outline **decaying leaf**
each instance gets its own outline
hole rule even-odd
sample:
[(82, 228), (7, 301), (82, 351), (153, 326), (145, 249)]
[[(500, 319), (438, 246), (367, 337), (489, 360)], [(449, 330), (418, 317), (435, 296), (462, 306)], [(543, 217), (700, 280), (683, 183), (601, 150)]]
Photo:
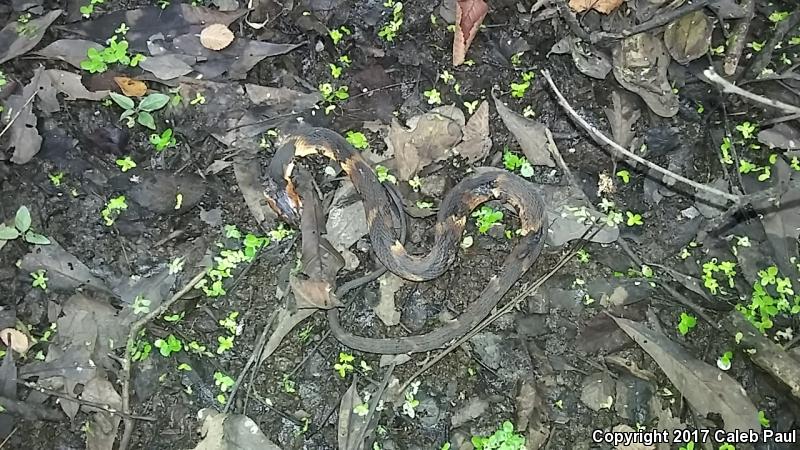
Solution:
[(33, 78), (23, 89), (21, 94), (11, 96), (4, 104), (4, 114), (10, 114), (17, 119), (12, 123), (5, 136), (0, 137), (0, 149), (13, 152), (10, 159), (14, 164), (24, 164), (30, 161), (39, 151), (41, 147), (42, 139), (37, 127), (38, 120), (33, 111), (34, 100), (38, 94), (42, 70), (37, 70)]
[(633, 140), (634, 136), (632, 127), (640, 117), (641, 113), (629, 96), (614, 90), (611, 97), (613, 106), (605, 108), (605, 112), (611, 127), (614, 140), (624, 148), (628, 148)]
[(722, 417), (725, 429), (750, 430), (761, 431), (757, 410), (740, 384), (727, 374), (714, 367), (694, 358), (679, 345), (659, 332), (650, 329), (637, 322), (619, 318), (613, 318), (618, 326), (624, 331), (652, 357), (674, 385), (686, 399), (696, 412), (704, 416), (710, 413), (717, 413)]
[[(112, 414), (104, 410), (83, 404), (82, 409), (88, 412), (93, 412), (91, 420), (86, 432), (87, 449), (95, 449), (99, 450), (112, 449), (117, 434), (117, 430), (121, 420), (120, 416)], [(121, 396), (116, 392), (112, 383), (103, 374), (91, 380), (85, 385), (81, 395), (81, 399), (103, 405), (115, 410), (120, 410), (122, 406)]]
[[(161, 80), (170, 80), (191, 73), (193, 69), (189, 64), (181, 59), (182, 55), (161, 55), (148, 57), (139, 64), (141, 68), (151, 73)], [(189, 60), (194, 58), (185, 58)]]
[(795, 150), (800, 149), (800, 129), (790, 123), (783, 123), (778, 124), (771, 128), (761, 130), (758, 134), (758, 141), (770, 148), (779, 148), (789, 150)]
[(7, 328), (0, 331), (0, 338), (5, 346), (10, 346), (16, 353), (23, 354), (29, 349), (29, 339), (25, 334), (13, 328)]
[(433, 162), (448, 158), (452, 153), (452, 148), (462, 139), (462, 129), (465, 124), (465, 118), (461, 110), (453, 106), (441, 106), (421, 115), (411, 118), (408, 122), (408, 128), (403, 127), (397, 120), (393, 120), (388, 137), (386, 139), (387, 145), (395, 156), (397, 164), (398, 178), (402, 180), (407, 180), (413, 177), (417, 172)]
[[(783, 275), (793, 279), (797, 278), (799, 270), (792, 261), (798, 255), (799, 249), (797, 238), (800, 227), (800, 190), (789, 188), (776, 199), (770, 199), (754, 206), (760, 213), (761, 221), (768, 241), (773, 250), (774, 260)], [(777, 183), (787, 186), (791, 179), (796, 177), (795, 173), (783, 159), (779, 158), (773, 166), (773, 176)]]
[(132, 79), (128, 77), (114, 77), (114, 82), (118, 85), (121, 90), (123, 94), (129, 97), (139, 97), (144, 95), (147, 91), (147, 86), (145, 82), (137, 80)]
[(488, 5), (482, 0), (457, 0), (456, 7), (456, 25), (453, 44), (453, 65), (457, 66), (463, 63), (466, 58), (466, 53), (479, 29), (488, 11)]
[(549, 143), (545, 132), (546, 127), (538, 121), (529, 120), (518, 114), (503, 104), (502, 100), (494, 96), (495, 105), (500, 116), (506, 126), (515, 138), (531, 165), (554, 167), (555, 163), (552, 157), (549, 147)]
[(455, 153), (464, 157), (471, 164), (476, 162), (487, 156), (491, 148), (492, 143), (489, 126), (489, 102), (484, 100), (469, 119), (462, 130), (463, 137), (462, 142), (457, 145), (454, 149)]
[(608, 14), (612, 12), (622, 4), (623, 0), (570, 0), (569, 5), (571, 9), (578, 13), (593, 9), (604, 14)]
[(614, 69), (615, 78), (626, 89), (639, 95), (653, 112), (662, 117), (672, 117), (677, 114), (679, 107), (679, 102), (667, 78), (667, 69), (671, 60), (661, 40), (649, 33), (641, 33), (625, 39), (614, 47), (613, 51)]
[(0, 32), (0, 64), (10, 60), (31, 50), (40, 42), (49, 26), (61, 15), (62, 10), (57, 10), (51, 11), (44, 16), (32, 19), (25, 23), (21, 23), (18, 21), (9, 21)]
[(103, 49), (103, 45), (94, 42), (89, 40), (75, 39), (60, 39), (33, 53), (48, 58), (56, 59), (66, 62), (76, 68), (81, 69), (80, 65), (81, 61), (86, 60), (88, 49), (93, 48), (99, 51)]
[(268, 439), (253, 420), (243, 415), (227, 415), (210, 408), (204, 408), (198, 412), (198, 417), (202, 422), (200, 433), (203, 439), (193, 450), (247, 450), (251, 449), (268, 450), (282, 450)]
[(361, 434), (361, 430), (367, 426), (365, 418), (353, 411), (357, 406), (362, 404), (361, 398), (358, 394), (355, 377), (351, 385), (342, 397), (339, 409), (339, 419), (337, 437), (338, 435), (338, 448), (345, 450), (359, 450), (364, 448), (363, 442), (357, 442), (357, 437)]
[(680, 64), (685, 64), (706, 54), (709, 48), (711, 42), (713, 27), (712, 21), (702, 10), (698, 10), (685, 15), (674, 21), (667, 26), (664, 33), (664, 42), (671, 56)]
[(217, 51), (225, 48), (230, 45), (234, 38), (232, 31), (225, 25), (217, 23), (218, 24), (212, 24), (203, 29), (200, 35), (200, 41), (203, 46), (208, 49)]

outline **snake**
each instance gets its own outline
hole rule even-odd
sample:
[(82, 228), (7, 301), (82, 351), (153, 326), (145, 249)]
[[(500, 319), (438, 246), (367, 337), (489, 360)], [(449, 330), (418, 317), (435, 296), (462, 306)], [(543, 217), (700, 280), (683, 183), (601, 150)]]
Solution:
[(338, 163), (363, 201), (369, 237), (375, 257), (389, 271), (408, 281), (421, 282), (434, 279), (446, 272), (455, 261), (470, 213), (483, 203), (494, 200), (509, 204), (516, 210), (520, 225), (517, 231), (518, 241), (506, 257), (500, 273), (492, 276), (478, 295), (457, 317), (426, 333), (395, 337), (377, 338), (354, 335), (340, 324), (338, 308), (328, 309), (328, 321), (332, 335), (343, 344), (355, 350), (379, 354), (405, 354), (432, 351), (466, 335), (488, 316), (514, 284), (529, 270), (540, 255), (544, 246), (546, 217), (544, 201), (532, 183), (509, 171), (492, 167), (477, 168), (447, 192), (440, 204), (432, 231), (434, 244), (426, 254), (413, 254), (406, 249), (398, 233), (398, 213), (390, 195), (371, 165), (342, 135), (328, 128), (304, 127), (282, 134), (276, 145), (277, 149), (269, 165), (264, 181), (263, 193), (267, 203), (281, 219), (292, 225), (299, 225), (302, 201), (292, 181), (292, 173), (298, 158), (320, 155)]

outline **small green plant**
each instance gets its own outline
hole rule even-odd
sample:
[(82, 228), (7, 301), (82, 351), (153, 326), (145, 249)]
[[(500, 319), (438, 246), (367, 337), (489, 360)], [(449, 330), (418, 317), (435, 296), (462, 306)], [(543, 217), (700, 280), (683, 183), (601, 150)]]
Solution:
[(735, 129), (741, 133), (743, 139), (751, 139), (754, 137), (756, 129), (756, 125), (749, 122), (750, 121), (745, 121), (740, 124), (736, 125)]
[(622, 183), (628, 184), (630, 180), (630, 172), (626, 170), (621, 170), (616, 173), (616, 175), (624, 182)]
[(389, 172), (389, 169), (384, 166), (380, 165), (375, 165), (375, 169), (378, 180), (382, 183), (387, 181), (393, 184), (397, 183), (396, 177)]
[(221, 354), (233, 348), (234, 336), (218, 336), (218, 347), (216, 351), (217, 354)]
[(369, 147), (369, 144), (365, 135), (361, 132), (348, 131), (346, 134), (346, 139), (354, 148), (359, 149), (365, 149)]
[(181, 351), (183, 347), (182, 342), (178, 338), (171, 334), (165, 340), (160, 338), (155, 340), (154, 346), (159, 349), (159, 353), (164, 357), (168, 357), (172, 354)]
[(726, 442), (724, 443), (718, 447), (718, 450), (736, 450), (735, 446), (729, 443)]
[(416, 414), (415, 410), (419, 405), (419, 400), (415, 398), (416, 394), (417, 394), (419, 389), (420, 384), (419, 380), (411, 383), (410, 387), (404, 393), (404, 402), (402, 406), (403, 412), (411, 418), (413, 419)]
[(125, 156), (124, 158), (118, 159), (115, 162), (122, 172), (126, 172), (138, 166), (135, 162), (130, 156)]
[(50, 280), (46, 276), (46, 271), (42, 269), (29, 273), (32, 278), (32, 287), (36, 288), (40, 288), (44, 291), (48, 290), (47, 289), (47, 281)]
[(643, 222), (642, 217), (640, 214), (634, 213), (630, 211), (626, 211), (627, 221), (626, 220), (626, 225), (630, 227), (643, 225)]
[(503, 153), (503, 162), (504, 166), (507, 170), (514, 171), (518, 170), (523, 177), (529, 178), (533, 175), (534, 171), (532, 166), (524, 156), (520, 156), (513, 152), (506, 146)]
[(48, 177), (51, 183), (54, 187), (58, 187), (61, 186), (63, 178), (65, 174), (61, 171), (57, 171), (57, 172), (50, 173), (49, 172)]
[(194, 106), (198, 104), (205, 104), (206, 100), (202, 93), (198, 92), (196, 92), (195, 98), (190, 101), (190, 105)]
[(473, 212), (471, 216), (476, 218), (476, 225), (478, 228), (479, 233), (484, 234), (494, 225), (502, 221), (504, 215), (503, 215), (502, 211), (498, 211), (488, 206), (484, 205), (478, 210)]
[(101, 215), (104, 220), (105, 226), (112, 226), (119, 215), (122, 211), (127, 209), (128, 205), (127, 205), (125, 196), (123, 195), (110, 199), (103, 210), (101, 211)]
[(150, 354), (152, 350), (152, 345), (147, 341), (143, 337), (145, 330), (142, 330), (139, 337), (135, 343), (131, 358), (134, 362), (138, 361), (142, 361), (146, 359)]
[(160, 135), (156, 133), (150, 135), (149, 142), (154, 146), (156, 151), (160, 152), (167, 148), (174, 147), (176, 146), (176, 139), (173, 135), (173, 130), (170, 128), (166, 128)]
[(432, 88), (423, 92), (424, 97), (427, 98), (427, 103), (433, 105), (437, 105), (442, 103), (441, 94), (436, 88)]
[(0, 71), (0, 87), (2, 87), (6, 85), (8, 81), (7, 80), (5, 73), (1, 70)]
[(681, 450), (695, 450), (695, 446), (694, 442), (688, 442), (686, 446), (682, 446), (678, 449)]
[(92, 0), (87, 4), (82, 6), (78, 9), (84, 18), (89, 18), (94, 11), (95, 5), (103, 4), (106, 0)]
[(696, 326), (697, 322), (696, 318), (692, 315), (682, 312), (680, 318), (677, 328), (680, 333), (685, 336), (687, 334)]
[(23, 37), (34, 36), (38, 30), (37, 27), (29, 23), (31, 19), (31, 13), (22, 13), (17, 19), (15, 23), (15, 30), (18, 35)]
[(219, 320), (219, 324), (231, 334), (236, 336), (238, 333), (238, 326), (237, 319), (240, 313), (236, 311), (232, 311), (223, 319)]
[(758, 415), (760, 424), (765, 428), (769, 428), (770, 426), (770, 421), (766, 416), (765, 412), (763, 410), (759, 410), (759, 414)]
[(341, 378), (345, 378), (348, 372), (352, 372), (354, 369), (353, 365), (349, 363), (354, 362), (354, 356), (351, 354), (340, 352), (338, 359), (339, 362), (334, 365), (334, 370), (338, 373)]
[(349, 99), (349, 88), (346, 86), (340, 86), (334, 90), (333, 86), (329, 83), (323, 83), (319, 85), (319, 91), (322, 96), (324, 102), (327, 104), (325, 108), (325, 113), (328, 114), (335, 109), (337, 103)]
[(499, 429), (494, 434), (485, 437), (481, 436), (472, 436), (471, 441), (476, 450), (523, 450), (525, 446), (525, 437), (514, 432), (514, 425), (509, 421), (505, 421)]
[(471, 102), (466, 102), (468, 101), (463, 102), (464, 107), (468, 108), (467, 109), (468, 114), (471, 115), (475, 112), (479, 104), (479, 100), (474, 100)]
[(151, 300), (145, 298), (140, 295), (137, 295), (134, 300), (133, 305), (132, 304), (134, 314), (139, 315), (146, 314), (150, 312)]
[(733, 358), (733, 353), (730, 351), (726, 351), (719, 357), (717, 361), (717, 365), (720, 370), (726, 371), (730, 369), (731, 365), (731, 362)]
[(450, 84), (455, 81), (455, 77), (448, 71), (444, 70), (439, 74), (439, 78), (446, 84)]
[(352, 33), (350, 29), (345, 26), (340, 27), (329, 31), (329, 35), (333, 42), (335, 46), (347, 35), (351, 35)]
[(300, 331), (298, 333), (298, 337), (301, 343), (305, 344), (309, 341), (312, 335), (314, 329), (314, 325), (313, 324), (309, 324)]
[(796, 314), (800, 313), (800, 295), (795, 295), (790, 277), (781, 277), (778, 268), (774, 265), (758, 272), (759, 280), (754, 281), (753, 290), (749, 305), (736, 304), (736, 308), (755, 326), (762, 332), (772, 328), (774, 317), (781, 313)]
[(771, 22), (776, 24), (787, 19), (789, 17), (790, 13), (787, 11), (774, 11), (768, 16), (768, 20)]
[(522, 80), (518, 83), (511, 83), (511, 93), (512, 97), (519, 98), (523, 98), (525, 94), (531, 85), (531, 81), (534, 77), (534, 72), (522, 72)]
[(233, 387), (235, 383), (234, 379), (227, 375), (221, 372), (217, 371), (214, 374), (215, 385), (219, 387), (221, 392), (227, 392)]
[(330, 72), (332, 77), (335, 79), (339, 79), (341, 76), (343, 72), (343, 68), (332, 63), (329, 63)]
[(723, 261), (718, 263), (717, 258), (712, 258), (711, 260), (703, 264), (702, 268), (703, 272), (702, 278), (704, 285), (715, 296), (720, 288), (720, 286), (715, 274), (721, 274), (727, 279), (727, 283), (730, 288), (734, 288), (734, 278), (736, 274), (736, 263), (732, 261)]
[(408, 183), (411, 188), (415, 191), (413, 192), (419, 192), (422, 186), (422, 182), (417, 174), (413, 179), (408, 180)]
[(185, 312), (180, 312), (182, 313), (179, 313), (168, 315), (163, 316), (162, 319), (167, 322), (171, 323), (175, 323), (179, 322), (184, 318), (185, 314)]
[(588, 263), (590, 259), (590, 254), (584, 249), (579, 249), (576, 255), (578, 258), (579, 262), (584, 263)]
[(31, 244), (42, 245), (50, 244), (50, 240), (44, 236), (34, 232), (31, 229), (31, 218), (30, 213), (27, 207), (23, 205), (19, 207), (16, 212), (13, 226), (8, 226), (0, 222), (0, 240), (7, 241), (16, 239), (22, 237), (23, 240)]
[(128, 127), (131, 128), (137, 123), (153, 130), (156, 129), (154, 117), (152, 113), (164, 107), (170, 100), (169, 96), (161, 93), (153, 93), (146, 96), (140, 101), (138, 106), (135, 104), (133, 99), (111, 91), (110, 96), (114, 102), (124, 110), (120, 117), (120, 121), (125, 120)]
[(385, 7), (392, 8), (392, 16), (388, 23), (387, 23), (378, 31), (378, 36), (388, 42), (393, 42), (399, 32), (404, 20), (403, 13), (403, 3), (391, 0), (387, 0), (384, 4)]
[(87, 59), (80, 62), (81, 68), (91, 73), (101, 73), (107, 70), (109, 64), (118, 63), (132, 67), (136, 67), (144, 59), (144, 55), (139, 54), (131, 55), (128, 51), (129, 43), (124, 39), (118, 41), (116, 35), (107, 41), (108, 46), (99, 51), (97, 48), (92, 47), (87, 50)]
[(720, 161), (725, 164), (732, 165), (734, 161), (731, 156), (732, 141), (729, 136), (724, 137), (720, 146), (721, 156)]

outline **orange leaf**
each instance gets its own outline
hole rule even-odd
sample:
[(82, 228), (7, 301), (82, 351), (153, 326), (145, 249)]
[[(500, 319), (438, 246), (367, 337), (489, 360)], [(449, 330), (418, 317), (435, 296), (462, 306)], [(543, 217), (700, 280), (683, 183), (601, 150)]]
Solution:
[(201, 43), (205, 48), (216, 51), (224, 49), (233, 41), (234, 37), (233, 32), (224, 24), (217, 23), (210, 25), (202, 30), (200, 36)]
[(142, 81), (132, 79), (128, 77), (113, 77), (114, 81), (119, 87), (123, 94), (129, 97), (139, 97), (144, 95), (147, 91), (147, 85)]
[(488, 6), (484, 0), (457, 0), (456, 7), (456, 26), (453, 45), (453, 65), (457, 66), (463, 63), (466, 57), (466, 53), (470, 46), (478, 30), (488, 11)]
[(622, 4), (623, 0), (570, 0), (569, 5), (571, 9), (580, 13), (592, 9), (604, 14), (608, 14), (612, 12)]

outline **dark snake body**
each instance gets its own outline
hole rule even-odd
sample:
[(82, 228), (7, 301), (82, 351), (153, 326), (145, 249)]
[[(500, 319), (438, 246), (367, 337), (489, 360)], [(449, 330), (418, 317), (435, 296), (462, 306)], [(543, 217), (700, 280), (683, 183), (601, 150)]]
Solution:
[(468, 217), (471, 211), (484, 202), (496, 199), (514, 205), (520, 220), (520, 240), (506, 259), (501, 273), (492, 277), (484, 289), (457, 319), (424, 334), (390, 338), (368, 338), (351, 334), (340, 325), (338, 310), (332, 309), (328, 311), (329, 324), (333, 335), (343, 344), (360, 351), (383, 354), (397, 354), (430, 351), (441, 347), (453, 340), (462, 337), (487, 317), (509, 289), (526, 273), (540, 254), (544, 244), (545, 214), (543, 201), (529, 182), (507, 171), (494, 168), (482, 168), (480, 172), (463, 179), (447, 194), (441, 204), (433, 230), (434, 243), (430, 253), (421, 256), (409, 254), (397, 237), (396, 230), (397, 219), (393, 215), (390, 198), (372, 168), (354, 148), (339, 133), (323, 128), (308, 128), (285, 137), (270, 166), (268, 180), (271, 186), (265, 191), (268, 202), (282, 217), (295, 216), (300, 201), (291, 187), (292, 158), (318, 154), (338, 162), (349, 177), (363, 201), (373, 250), (379, 260), (388, 270), (405, 279), (412, 281), (426, 281), (440, 276), (454, 262)]

